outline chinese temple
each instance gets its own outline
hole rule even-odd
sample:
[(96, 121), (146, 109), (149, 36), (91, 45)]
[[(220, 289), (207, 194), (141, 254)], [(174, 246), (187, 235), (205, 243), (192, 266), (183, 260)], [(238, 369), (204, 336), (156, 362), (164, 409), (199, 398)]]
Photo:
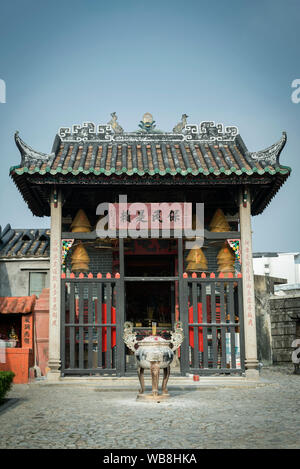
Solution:
[[(251, 217), (262, 213), (290, 174), (291, 169), (280, 164), (279, 157), (286, 143), (285, 131), (277, 143), (261, 151), (249, 152), (236, 127), (206, 122), (195, 125), (189, 124), (185, 113), (170, 133), (159, 130), (150, 112), (145, 114), (134, 132), (126, 132), (120, 125), (115, 111), (107, 124), (96, 125), (91, 122), (59, 128), (51, 152), (45, 154), (30, 148), (16, 132), (15, 141), (21, 155), (21, 163), (10, 168), (10, 175), (34, 216), (51, 216), (50, 257), (49, 380), (69, 375), (105, 375), (126, 376), (132, 368), (132, 353), (125, 347), (122, 336), (125, 322), (131, 321), (140, 338), (150, 334), (154, 327), (158, 335), (167, 337), (176, 321), (181, 320), (185, 339), (178, 352), (177, 361), (180, 374), (234, 374), (257, 377), (256, 324), (252, 256)], [(185, 207), (189, 207), (190, 231), (184, 231)], [(201, 236), (195, 228), (201, 226)], [(166, 214), (169, 225), (162, 219)]]

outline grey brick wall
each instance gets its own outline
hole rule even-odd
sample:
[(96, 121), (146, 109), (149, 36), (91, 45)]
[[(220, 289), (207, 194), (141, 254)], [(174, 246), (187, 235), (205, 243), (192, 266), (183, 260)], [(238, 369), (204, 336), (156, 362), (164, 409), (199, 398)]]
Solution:
[(292, 342), (297, 336), (297, 319), (296, 321), (297, 314), (300, 318), (300, 295), (294, 295), (292, 296), (279, 297), (270, 299), (270, 310), (271, 330), (272, 340), (273, 362), (275, 364), (283, 364), (288, 362), (291, 363), (291, 355), (293, 350), (291, 347)]
[[(98, 273), (102, 273), (103, 276), (107, 273), (112, 273), (113, 261), (113, 255), (111, 250), (107, 249), (97, 249), (88, 247), (88, 245), (85, 245), (85, 248), (88, 254), (90, 259), (89, 266), (89, 270), (95, 277)], [(71, 272), (71, 252), (67, 257), (66, 265), (67, 269), (67, 272)]]

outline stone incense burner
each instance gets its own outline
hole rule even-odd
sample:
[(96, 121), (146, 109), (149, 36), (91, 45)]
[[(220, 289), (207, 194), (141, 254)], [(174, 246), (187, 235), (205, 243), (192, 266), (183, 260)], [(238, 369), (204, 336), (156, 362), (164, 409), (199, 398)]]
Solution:
[[(138, 341), (136, 337), (136, 332), (133, 332), (133, 324), (125, 321), (123, 339), (128, 348), (134, 352), (137, 361), (138, 369), (138, 375), (141, 387), (138, 398), (156, 399), (169, 397), (167, 389), (167, 384), (170, 373), (170, 365), (174, 357), (174, 352), (181, 344), (184, 338), (182, 326), (180, 322), (176, 322), (174, 332), (171, 332), (171, 336), (170, 340), (163, 339), (162, 337), (155, 335), (150, 336)], [(144, 369), (150, 369), (152, 380), (152, 393), (148, 395), (144, 395), (145, 388), (144, 379)], [(159, 375), (161, 367), (164, 371), (164, 375), (162, 385), (162, 395), (158, 394)]]

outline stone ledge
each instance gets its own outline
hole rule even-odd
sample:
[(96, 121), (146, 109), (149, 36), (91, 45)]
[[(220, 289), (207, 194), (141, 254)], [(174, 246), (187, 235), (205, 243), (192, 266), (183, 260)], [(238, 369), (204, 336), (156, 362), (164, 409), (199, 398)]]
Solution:
[[(253, 387), (270, 384), (256, 376), (242, 377), (200, 377), (199, 381), (195, 382), (191, 378), (181, 377), (170, 378), (167, 386), (170, 391), (179, 389), (180, 390), (215, 389), (224, 388), (242, 388)], [(101, 391), (138, 391), (140, 385), (137, 377), (104, 378), (94, 377), (65, 377), (58, 380), (59, 381), (35, 380), (30, 383), (34, 385), (47, 386), (57, 385), (61, 386), (82, 386), (95, 387), (96, 390)], [(145, 377), (145, 384), (147, 388), (151, 389), (151, 377)], [(160, 380), (160, 387), (161, 385), (161, 378)]]

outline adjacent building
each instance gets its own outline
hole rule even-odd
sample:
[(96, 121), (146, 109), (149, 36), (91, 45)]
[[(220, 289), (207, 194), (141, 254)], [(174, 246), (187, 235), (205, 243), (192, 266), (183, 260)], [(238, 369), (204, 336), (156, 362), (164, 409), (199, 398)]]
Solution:
[(286, 280), (284, 283), (275, 285), (275, 293), (283, 294), (300, 292), (300, 252), (266, 252), (262, 253), (253, 253), (253, 266), (255, 275), (263, 275), (278, 278), (282, 278)]
[[(41, 365), (42, 370), (45, 371), (45, 360), (48, 355), (48, 341), (47, 334), (41, 334), (39, 311), (37, 299), (41, 294), (49, 289), (49, 267), (50, 235), (49, 230), (25, 229), (14, 229), (8, 223), (0, 233), (0, 336), (2, 352), (0, 363), (0, 370), (12, 370), (15, 374), (14, 383), (27, 383), (29, 375), (29, 370), (35, 366)], [(45, 311), (47, 316), (50, 311)], [(48, 315), (44, 320), (48, 321)]]

